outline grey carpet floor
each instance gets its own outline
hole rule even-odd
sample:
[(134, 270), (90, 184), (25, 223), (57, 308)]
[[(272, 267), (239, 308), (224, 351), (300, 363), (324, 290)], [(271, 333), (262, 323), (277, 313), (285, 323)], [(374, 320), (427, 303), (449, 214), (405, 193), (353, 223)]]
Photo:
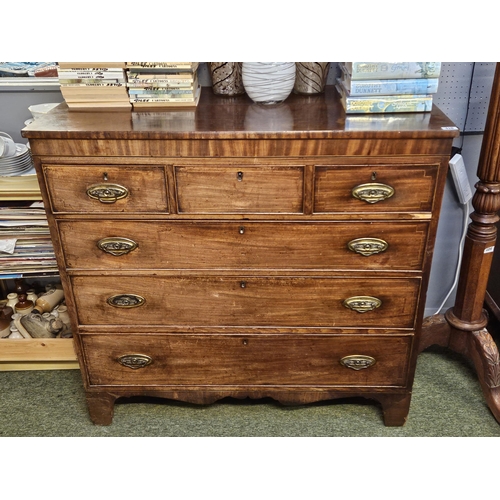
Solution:
[(402, 427), (384, 427), (381, 408), (375, 403), (357, 399), (325, 402), (295, 407), (285, 407), (271, 400), (248, 401), (224, 400), (211, 405), (201, 406), (157, 399), (137, 402), (116, 402), (113, 423), (109, 426), (95, 426), (89, 419), (79, 371), (75, 370), (12, 372), (0, 372), (0, 437), (211, 437), (407, 437), (493, 437), (500, 436), (500, 428), (486, 404), (474, 370), (466, 360), (447, 350), (433, 346), (419, 356), (410, 412), (406, 425)]

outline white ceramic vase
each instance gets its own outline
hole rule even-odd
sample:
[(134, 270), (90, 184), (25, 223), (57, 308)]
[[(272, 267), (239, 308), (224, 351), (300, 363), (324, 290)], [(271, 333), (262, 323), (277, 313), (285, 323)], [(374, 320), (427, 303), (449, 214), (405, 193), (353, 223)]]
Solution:
[(295, 62), (244, 62), (242, 68), (242, 77), (244, 87), (249, 97), (256, 103), (268, 105), (282, 103), (290, 94), (294, 88), (296, 69)]

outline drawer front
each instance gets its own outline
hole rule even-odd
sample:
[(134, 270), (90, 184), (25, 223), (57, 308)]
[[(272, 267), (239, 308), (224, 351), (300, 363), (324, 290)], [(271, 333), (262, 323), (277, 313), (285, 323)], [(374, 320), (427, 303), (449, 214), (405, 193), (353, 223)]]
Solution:
[(58, 225), (65, 253), (67, 267), (73, 269), (256, 269), (318, 269), (421, 270), (428, 230), (428, 222), (373, 223), (359, 222), (339, 223), (319, 222), (214, 222), (119, 221), (102, 220), (97, 224), (93, 221), (59, 221)]
[(53, 213), (120, 213), (124, 212), (135, 213), (168, 213), (167, 194), (167, 184), (164, 168), (147, 166), (121, 167), (105, 165), (79, 166), (44, 165), (43, 170), (52, 207)]
[(372, 213), (389, 212), (430, 212), (433, 207), (433, 201), (438, 168), (438, 164), (418, 166), (406, 165), (396, 165), (386, 166), (382, 165), (351, 167), (353, 166), (317, 166), (315, 170), (315, 181), (314, 212), (318, 213), (337, 212), (368, 212)]
[(261, 385), (310, 386), (404, 386), (412, 337), (407, 337), (325, 336), (275, 336), (262, 334), (245, 336), (197, 335), (119, 335), (81, 335), (90, 385), (112, 385), (129, 386), (142, 385), (167, 386)]
[(96, 276), (72, 276), (72, 280), (79, 321), (81, 325), (162, 325), (166, 327), (207, 326), (330, 327), (413, 328), (420, 283), (419, 278), (358, 278), (342, 279), (307, 277), (301, 278), (216, 277), (170, 276), (160, 277)]
[(303, 213), (303, 198), (304, 168), (300, 166), (295, 167), (265, 166), (254, 167), (237, 165), (233, 167), (222, 166), (218, 167), (176, 166), (175, 171), (178, 209), (179, 213), (193, 214), (226, 213)]

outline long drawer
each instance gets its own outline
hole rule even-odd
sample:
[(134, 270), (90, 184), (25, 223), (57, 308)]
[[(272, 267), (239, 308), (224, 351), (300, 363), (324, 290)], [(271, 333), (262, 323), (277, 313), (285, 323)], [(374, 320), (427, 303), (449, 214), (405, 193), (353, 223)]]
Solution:
[(242, 336), (194, 335), (125, 335), (118, 337), (104, 334), (94, 335), (81, 335), (81, 340), (90, 384), (95, 386), (104, 385), (134, 386), (139, 385), (163, 386), (264, 385), (309, 386), (402, 386), (405, 382), (412, 337), (406, 336), (385, 338), (360, 336), (327, 336), (309, 335), (305, 336), (257, 335)]
[(164, 167), (146, 166), (122, 166), (100, 165), (85, 166), (75, 165), (55, 165), (45, 164), (43, 169), (52, 208), (54, 213), (144, 213), (168, 213), (167, 192), (167, 184)]
[(428, 212), (432, 211), (438, 168), (438, 164), (432, 165), (374, 165), (353, 167), (352, 165), (316, 166), (315, 171), (315, 181), (314, 212), (319, 213), (352, 212), (367, 212), (371, 213), (392, 212)]
[(284, 277), (226, 276), (222, 277), (192, 276), (75, 276), (71, 277), (77, 309), (78, 320), (81, 325), (153, 325), (189, 327), (194, 326), (330, 327), (413, 328), (419, 290), (421, 282), (419, 278), (354, 278)]
[(428, 222), (382, 223), (352, 222), (346, 223), (324, 222), (249, 222), (113, 221), (72, 221), (64, 220), (58, 222), (62, 242), (65, 249), (66, 266), (70, 269), (248, 269), (306, 269), (421, 270), (428, 230)]

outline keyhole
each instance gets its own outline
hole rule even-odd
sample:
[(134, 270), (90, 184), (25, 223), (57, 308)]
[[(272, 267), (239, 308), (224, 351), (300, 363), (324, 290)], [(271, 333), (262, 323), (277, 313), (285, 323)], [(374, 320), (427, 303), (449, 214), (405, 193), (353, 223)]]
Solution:
[(372, 172), (371, 179), (373, 181), (375, 181), (377, 177), (377, 172), (373, 171), (375, 172)]
[(106, 171), (105, 173), (104, 171), (103, 176), (104, 181), (108, 181), (108, 175)]
[(247, 285), (245, 281), (241, 281), (240, 283), (240, 287), (242, 288), (246, 288)]
[(239, 171), (237, 173), (237, 180), (241, 182), (243, 179), (243, 172)]
[(244, 234), (245, 232), (245, 228), (244, 226), (240, 226), (239, 229), (239, 234)]

